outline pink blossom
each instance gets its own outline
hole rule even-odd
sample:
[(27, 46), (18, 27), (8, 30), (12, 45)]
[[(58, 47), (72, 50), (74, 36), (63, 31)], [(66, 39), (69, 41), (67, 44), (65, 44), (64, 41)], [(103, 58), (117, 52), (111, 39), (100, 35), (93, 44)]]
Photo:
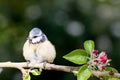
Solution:
[(98, 50), (93, 50), (93, 56), (95, 56), (95, 58), (98, 54)]
[(93, 61), (96, 65), (100, 62), (99, 61), (98, 59), (94, 59)]
[(108, 59), (107, 56), (106, 52), (101, 52), (99, 56), (100, 62), (104, 64), (105, 63), (106, 63)]
[(104, 70), (105, 68), (105, 66), (101, 65), (97, 67), (100, 69), (98, 70)]

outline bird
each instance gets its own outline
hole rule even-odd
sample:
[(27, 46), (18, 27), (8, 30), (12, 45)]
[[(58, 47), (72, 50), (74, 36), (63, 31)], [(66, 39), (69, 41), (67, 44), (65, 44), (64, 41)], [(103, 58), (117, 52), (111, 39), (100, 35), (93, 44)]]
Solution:
[(53, 63), (54, 60), (56, 56), (56, 51), (54, 45), (49, 41), (47, 37), (42, 31), (40, 28), (34, 27), (36, 28), (34, 28), (30, 31), (27, 39), (23, 46), (23, 55), (26, 61), (29, 63), (35, 65), (33, 64), (43, 63), (41, 62)]

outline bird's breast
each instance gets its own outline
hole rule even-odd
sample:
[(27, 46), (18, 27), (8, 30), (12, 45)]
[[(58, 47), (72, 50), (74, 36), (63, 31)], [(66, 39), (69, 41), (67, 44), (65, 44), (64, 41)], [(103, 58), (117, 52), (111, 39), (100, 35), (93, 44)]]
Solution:
[(29, 47), (32, 51), (33, 50), (34, 53), (36, 53), (37, 49), (40, 44), (30, 44)]

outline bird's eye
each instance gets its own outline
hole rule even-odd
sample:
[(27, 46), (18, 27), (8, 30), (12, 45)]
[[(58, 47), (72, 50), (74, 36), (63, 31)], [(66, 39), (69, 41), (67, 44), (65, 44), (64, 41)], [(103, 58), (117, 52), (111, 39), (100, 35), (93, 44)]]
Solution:
[(37, 36), (33, 36), (33, 38), (37, 38)]

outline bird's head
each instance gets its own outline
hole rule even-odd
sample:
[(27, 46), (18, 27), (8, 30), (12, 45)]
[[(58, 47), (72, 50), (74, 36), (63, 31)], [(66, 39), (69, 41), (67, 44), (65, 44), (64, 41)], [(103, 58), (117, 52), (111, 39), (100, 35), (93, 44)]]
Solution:
[(33, 28), (29, 33), (28, 39), (31, 44), (37, 44), (35, 43), (45, 42), (43, 41), (47, 40), (47, 38), (43, 32), (42, 33), (41, 29), (37, 28)]

